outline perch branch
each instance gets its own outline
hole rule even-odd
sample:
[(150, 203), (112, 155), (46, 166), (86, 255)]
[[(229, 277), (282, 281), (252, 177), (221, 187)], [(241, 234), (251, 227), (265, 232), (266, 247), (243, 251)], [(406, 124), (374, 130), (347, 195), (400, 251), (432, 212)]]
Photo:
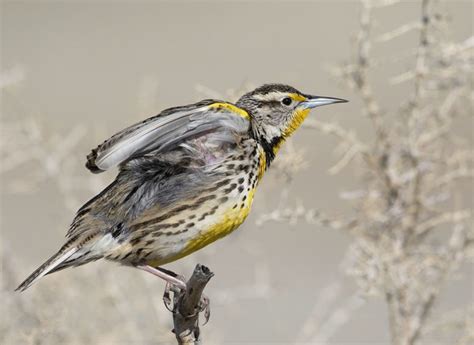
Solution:
[[(200, 344), (199, 313), (204, 310), (208, 310), (208, 300), (206, 302), (207, 305), (203, 305), (202, 298), (207, 299), (203, 295), (203, 291), (205, 287), (214, 274), (205, 266), (197, 264), (191, 277), (186, 284), (186, 290), (174, 294), (173, 320), (174, 324), (173, 332), (175, 333), (178, 344)], [(206, 315), (207, 320), (210, 315)]]

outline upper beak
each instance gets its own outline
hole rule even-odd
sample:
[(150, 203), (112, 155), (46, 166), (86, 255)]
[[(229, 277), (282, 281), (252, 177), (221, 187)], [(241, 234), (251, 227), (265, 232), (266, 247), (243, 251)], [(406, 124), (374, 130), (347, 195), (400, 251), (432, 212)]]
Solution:
[(307, 99), (299, 104), (299, 108), (300, 107), (304, 109), (309, 109), (325, 105), (336, 103), (343, 103), (348, 102), (347, 100), (338, 98), (328, 97), (317, 96), (305, 95)]

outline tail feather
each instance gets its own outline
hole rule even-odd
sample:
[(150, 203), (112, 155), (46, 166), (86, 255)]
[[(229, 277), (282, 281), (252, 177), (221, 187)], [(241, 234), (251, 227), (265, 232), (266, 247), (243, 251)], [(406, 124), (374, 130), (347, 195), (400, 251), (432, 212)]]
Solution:
[(76, 247), (70, 248), (61, 250), (49, 259), (37, 269), (22, 283), (17, 287), (15, 291), (24, 291), (34, 283), (45, 275), (51, 272), (65, 261), (76, 252), (80, 248)]

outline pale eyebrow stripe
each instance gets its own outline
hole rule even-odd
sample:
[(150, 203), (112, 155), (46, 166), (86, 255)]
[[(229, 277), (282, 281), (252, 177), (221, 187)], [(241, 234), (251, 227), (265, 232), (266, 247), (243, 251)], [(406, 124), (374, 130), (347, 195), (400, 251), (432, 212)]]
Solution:
[(253, 96), (254, 99), (261, 101), (273, 101), (278, 100), (283, 97), (288, 95), (287, 93), (277, 92), (271, 92), (263, 95), (259, 94)]
[(307, 98), (303, 96), (296, 93), (275, 92), (270, 92), (270, 93), (262, 95), (254, 95), (253, 98), (260, 101), (278, 101), (282, 98), (285, 97), (289, 97), (295, 101), (305, 101), (306, 99)]

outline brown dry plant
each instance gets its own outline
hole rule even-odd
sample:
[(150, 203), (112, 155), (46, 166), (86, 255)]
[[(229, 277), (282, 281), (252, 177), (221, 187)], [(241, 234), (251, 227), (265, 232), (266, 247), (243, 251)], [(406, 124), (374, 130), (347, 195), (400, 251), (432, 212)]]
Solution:
[[(460, 42), (445, 41), (442, 34), (448, 23), (436, 1), (422, 0), (419, 21), (402, 25), (396, 29), (374, 38), (371, 33), (378, 8), (395, 5), (398, 1), (379, 1), (363, 0), (360, 15), (360, 29), (355, 40), (355, 52), (353, 60), (334, 69), (337, 75), (362, 101), (361, 115), (368, 118), (372, 126), (373, 138), (363, 141), (354, 132), (337, 124), (309, 120), (305, 123), (306, 127), (337, 138), (339, 142), (340, 159), (328, 171), (335, 175), (348, 166), (361, 173), (360, 188), (343, 194), (343, 199), (350, 199), (354, 213), (348, 217), (332, 216), (306, 205), (295, 207), (284, 206), (260, 217), (259, 223), (271, 220), (292, 223), (302, 221), (348, 232), (353, 238), (346, 262), (347, 271), (356, 279), (361, 292), (367, 295), (382, 295), (388, 308), (389, 326), (393, 345), (410, 345), (422, 343), (424, 335), (445, 330), (453, 331), (459, 345), (474, 342), (472, 305), (450, 314), (436, 315), (433, 311), (441, 290), (459, 269), (473, 257), (474, 237), (470, 200), (465, 198), (467, 187), (472, 197), (473, 152), (469, 138), (461, 138), (455, 126), (456, 120), (472, 116), (473, 91), (474, 36)], [(419, 39), (414, 53), (407, 56), (414, 58), (413, 68), (389, 80), (391, 84), (405, 83), (408, 100), (393, 112), (387, 111), (378, 99), (370, 78), (372, 71), (388, 62), (372, 57), (373, 44), (388, 44), (398, 37), (414, 30), (418, 31)], [(319, 339), (317, 335), (306, 338)], [(449, 323), (452, 327), (441, 327)]]

